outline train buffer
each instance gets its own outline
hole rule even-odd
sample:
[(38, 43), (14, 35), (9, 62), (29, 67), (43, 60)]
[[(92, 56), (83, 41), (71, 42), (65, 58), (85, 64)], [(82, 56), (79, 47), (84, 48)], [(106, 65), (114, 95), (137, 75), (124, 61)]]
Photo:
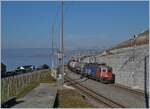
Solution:
[(53, 107), (57, 93), (57, 89), (56, 86), (48, 83), (40, 83), (40, 85), (34, 89), (25, 96), (24, 97), (17, 100), (18, 103), (11, 108), (53, 108)]

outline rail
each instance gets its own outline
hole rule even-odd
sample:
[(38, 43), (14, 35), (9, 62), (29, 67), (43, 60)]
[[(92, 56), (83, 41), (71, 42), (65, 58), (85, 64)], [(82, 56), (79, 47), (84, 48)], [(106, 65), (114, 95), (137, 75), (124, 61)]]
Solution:
[(69, 78), (68, 76), (65, 76), (65, 79), (69, 81), (71, 81), (69, 82), (73, 84), (72, 85), (87, 95), (91, 97), (97, 101), (98, 103), (102, 103), (108, 107), (113, 108), (125, 108), (125, 106), (123, 106), (123, 105), (116, 102), (112, 100), (111, 99), (104, 96), (86, 87), (82, 85), (78, 82)]
[(110, 85), (116, 88), (119, 88), (127, 91), (131, 93), (136, 94), (143, 96), (144, 96), (144, 92), (143, 92), (139, 90), (134, 90), (126, 86), (125, 86), (118, 84), (112, 84), (114, 85)]

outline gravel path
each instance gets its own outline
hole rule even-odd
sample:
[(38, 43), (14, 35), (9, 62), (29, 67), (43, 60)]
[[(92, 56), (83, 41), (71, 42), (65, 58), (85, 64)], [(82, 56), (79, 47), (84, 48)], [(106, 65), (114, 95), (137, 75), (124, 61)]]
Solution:
[(139, 95), (135, 93), (136, 94), (127, 91), (123, 89), (119, 88), (112, 87), (114, 86), (111, 84), (105, 84), (89, 79), (86, 78), (80, 79), (80, 75), (78, 75), (74, 73), (69, 72), (69, 73), (66, 74), (71, 78), (74, 79), (79, 82), (83, 85), (102, 95), (111, 99), (124, 105), (125, 107), (130, 108), (144, 108), (145, 106), (145, 102), (144, 95), (139, 94), (141, 95)]
[(52, 108), (55, 100), (57, 90), (55, 85), (54, 84), (44, 83), (40, 83), (40, 85), (36, 88), (34, 89), (25, 96), (22, 98), (17, 100), (18, 103), (14, 106), (11, 108)]

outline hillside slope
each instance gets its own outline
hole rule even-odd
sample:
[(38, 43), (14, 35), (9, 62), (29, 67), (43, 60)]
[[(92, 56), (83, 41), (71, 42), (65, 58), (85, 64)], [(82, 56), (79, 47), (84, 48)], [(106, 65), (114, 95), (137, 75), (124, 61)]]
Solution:
[(133, 36), (133, 38), (126, 41), (122, 42), (114, 47), (112, 48), (110, 48), (110, 50), (122, 48), (130, 47), (135, 45), (139, 45), (148, 44), (149, 42), (149, 30), (148, 30), (144, 31), (144, 32), (137, 35), (138, 36), (134, 38)]

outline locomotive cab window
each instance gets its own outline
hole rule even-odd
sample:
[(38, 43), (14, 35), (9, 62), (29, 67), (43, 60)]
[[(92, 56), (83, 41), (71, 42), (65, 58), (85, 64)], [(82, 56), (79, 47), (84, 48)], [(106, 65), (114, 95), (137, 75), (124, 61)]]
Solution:
[(106, 68), (102, 68), (101, 71), (103, 72), (107, 72), (107, 69)]
[(108, 72), (111, 72), (112, 70), (113, 69), (108, 69)]
[(106, 72), (106, 69), (101, 70), (104, 72)]
[(100, 73), (101, 72), (101, 68), (99, 68)]

